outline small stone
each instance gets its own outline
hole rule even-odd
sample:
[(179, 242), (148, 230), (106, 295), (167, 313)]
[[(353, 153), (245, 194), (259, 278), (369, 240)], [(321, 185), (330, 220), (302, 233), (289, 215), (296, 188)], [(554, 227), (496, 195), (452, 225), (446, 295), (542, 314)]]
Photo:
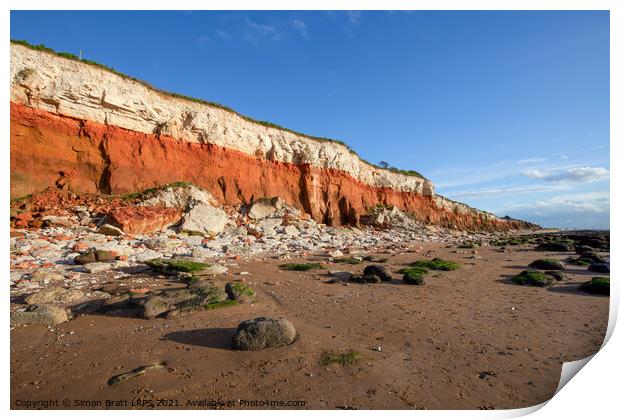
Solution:
[(341, 251), (337, 250), (334, 250), (329, 253), (330, 256), (334, 258), (342, 257), (344, 255)]
[(209, 275), (214, 275), (225, 274), (228, 270), (228, 268), (222, 265), (218, 264), (211, 264), (210, 266), (200, 270), (200, 274)]
[(85, 272), (93, 274), (102, 272), (107, 271), (113, 268), (113, 265), (109, 263), (97, 262), (93, 262), (95, 263), (91, 263), (83, 265), (82, 270)]
[(97, 233), (109, 236), (122, 236), (126, 234), (119, 228), (115, 226), (109, 224), (105, 224), (98, 228)]

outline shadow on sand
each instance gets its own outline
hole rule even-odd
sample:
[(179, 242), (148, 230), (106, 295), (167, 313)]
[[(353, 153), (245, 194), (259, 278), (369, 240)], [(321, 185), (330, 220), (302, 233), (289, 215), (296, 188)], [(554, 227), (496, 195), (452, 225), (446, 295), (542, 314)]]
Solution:
[(232, 338), (236, 332), (236, 328), (210, 328), (208, 329), (203, 329), (184, 331), (179, 331), (166, 334), (165, 339), (174, 341), (183, 344), (199, 346), (218, 349), (233, 350), (232, 343)]

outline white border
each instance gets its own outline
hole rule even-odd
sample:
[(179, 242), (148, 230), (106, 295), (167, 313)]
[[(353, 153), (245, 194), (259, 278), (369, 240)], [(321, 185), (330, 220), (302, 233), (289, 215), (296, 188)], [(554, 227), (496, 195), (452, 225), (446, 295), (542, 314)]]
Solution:
[[(611, 39), (610, 64), (610, 84), (611, 148), (611, 228), (614, 232), (618, 222), (618, 183), (614, 161), (620, 153), (620, 130), (617, 123), (619, 94), (618, 77), (620, 70), (618, 65), (619, 13), (619, 2), (608, 0), (424, 0), (399, 1), (305, 0), (290, 2), (279, 0), (250, 1), (216, 0), (209, 1), (189, 0), (166, 1), (92, 0), (87, 2), (71, 0), (9, 0), (2, 2), (0, 29), (3, 41), (0, 46), (4, 59), (2, 93), (4, 99), (1, 104), (2, 138), (2, 180), (1, 187), (5, 216), (0, 228), (5, 239), (1, 244), (0, 255), (4, 263), (5, 283), (9, 269), (8, 223), (9, 183), (9, 66), (10, 10), (151, 10), (155, 9), (176, 10), (197, 10), (201, 9), (222, 10), (386, 10), (610, 10)], [(260, 419), (287, 418), (291, 416), (306, 418), (313, 415), (347, 417), (389, 417), (459, 418), (470, 419), (515, 417), (533, 413), (533, 418), (541, 419), (552, 418), (572, 419), (595, 418), (610, 418), (617, 415), (617, 393), (620, 347), (619, 341), (611, 335), (617, 319), (619, 287), (612, 287), (610, 320), (604, 346), (580, 372), (577, 380), (570, 381), (547, 404), (518, 410), (490, 411), (357, 411), (319, 412), (255, 411), (251, 413), (238, 411), (216, 412), (175, 411), (174, 416), (214, 416), (226, 418), (249, 415)], [(110, 413), (93, 411), (60, 412), (49, 411), (45, 413), (11, 411), (10, 415), (19, 419), (43, 415), (47, 418), (83, 417), (98, 418), (108, 417)], [(5, 369), (2, 383), (3, 409), (9, 411), (10, 390), (9, 385), (9, 319), (6, 315), (2, 352)], [(115, 415), (138, 417), (158, 417), (171, 416), (170, 412), (134, 412), (119, 412)], [(3, 283), (3, 313), (9, 314), (8, 284)], [(615, 256), (618, 248), (613, 240), (611, 254)], [(617, 265), (611, 275), (617, 279)], [(574, 369), (575, 363), (564, 368)]]

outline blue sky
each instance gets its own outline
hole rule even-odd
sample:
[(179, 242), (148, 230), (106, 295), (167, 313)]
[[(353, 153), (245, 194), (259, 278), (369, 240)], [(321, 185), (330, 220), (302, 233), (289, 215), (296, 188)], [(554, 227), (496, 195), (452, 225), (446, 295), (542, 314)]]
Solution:
[(399, 168), (417, 170), (434, 182), (438, 193), (478, 208), (533, 221), (551, 227), (609, 228), (609, 15), (607, 11), (403, 12), (185, 12), (98, 12), (11, 12), (11, 37), (78, 54), (147, 81), (160, 88), (225, 104), (244, 114), (313, 135), (343, 140), (370, 162), (386, 161)]

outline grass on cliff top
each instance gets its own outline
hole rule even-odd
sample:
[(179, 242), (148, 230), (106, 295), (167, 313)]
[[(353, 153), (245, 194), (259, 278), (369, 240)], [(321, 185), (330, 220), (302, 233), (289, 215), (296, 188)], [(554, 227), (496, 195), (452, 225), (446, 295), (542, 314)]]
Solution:
[(308, 271), (314, 269), (321, 269), (325, 268), (320, 264), (316, 263), (286, 263), (288, 264), (283, 264), (279, 266), (281, 269), (293, 271)]
[(325, 366), (332, 364), (339, 364), (342, 366), (348, 366), (353, 364), (359, 361), (362, 357), (360, 353), (356, 351), (341, 352), (330, 352), (332, 351), (323, 353), (319, 361), (320, 365)]
[(363, 159), (349, 146), (344, 141), (323, 137), (314, 136), (283, 127), (270, 121), (257, 120), (242, 114), (227, 106), (214, 102), (164, 90), (155, 87), (149, 83), (118, 71), (113, 68), (95, 61), (83, 58), (81, 59), (75, 54), (64, 52), (58, 52), (42, 44), (34, 45), (25, 40), (13, 40), (12, 38), (11, 43), (47, 53), (98, 67), (121, 77), (141, 84), (152, 90), (167, 96), (198, 103), (221, 109), (232, 113), (249, 122), (299, 135), (320, 142), (329, 142), (341, 145), (365, 163), (377, 169), (384, 169), (394, 173), (427, 179), (417, 171), (400, 169), (394, 167), (384, 168)]

